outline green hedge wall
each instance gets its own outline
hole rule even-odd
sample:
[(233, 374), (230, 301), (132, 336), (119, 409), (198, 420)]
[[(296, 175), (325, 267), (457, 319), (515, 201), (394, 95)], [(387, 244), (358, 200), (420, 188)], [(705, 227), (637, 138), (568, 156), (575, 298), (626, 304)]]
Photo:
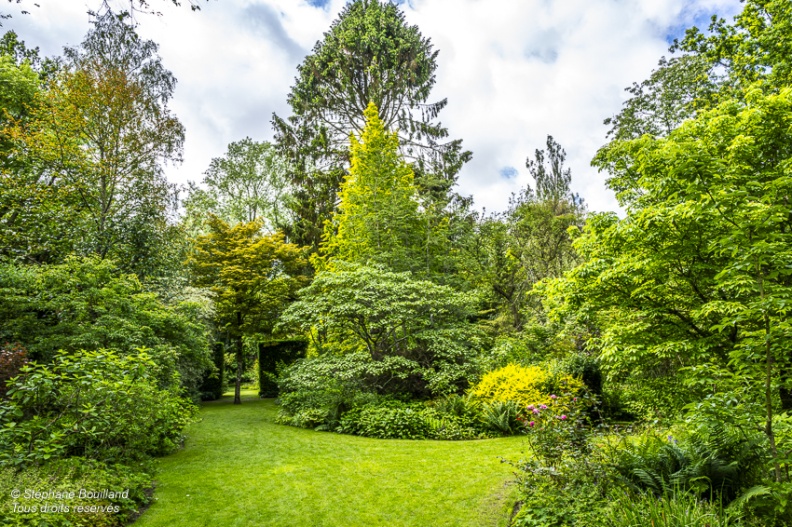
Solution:
[(279, 364), (287, 365), (293, 363), (297, 359), (305, 357), (308, 341), (303, 339), (290, 339), (260, 343), (258, 348), (259, 382), (259, 397), (277, 397), (279, 393), (277, 382), (277, 371)]

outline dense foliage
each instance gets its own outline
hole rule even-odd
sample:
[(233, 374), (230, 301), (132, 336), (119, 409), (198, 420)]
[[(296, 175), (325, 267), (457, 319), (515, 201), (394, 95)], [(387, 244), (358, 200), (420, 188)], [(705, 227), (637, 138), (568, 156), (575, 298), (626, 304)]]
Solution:
[(3, 464), (20, 465), (43, 462), (49, 459), (80, 456), (110, 462), (143, 459), (147, 456), (170, 452), (180, 443), (182, 429), (190, 419), (192, 407), (175, 393), (159, 387), (156, 364), (145, 351), (125, 356), (103, 350), (96, 352), (59, 353), (50, 365), (31, 364), (23, 367), (20, 376), (10, 383), (7, 399), (0, 404), (0, 458)]
[[(22, 367), (19, 375), (9, 383), (8, 397), (0, 402), (0, 479), (4, 489), (19, 488), (68, 492), (77, 489), (116, 489), (125, 495), (98, 500), (90, 499), (64, 500), (70, 511), (57, 510), (56, 514), (40, 509), (45, 503), (55, 505), (57, 500), (47, 501), (2, 498), (2, 525), (28, 525), (45, 518), (54, 525), (107, 525), (122, 525), (136, 514), (150, 499), (151, 478), (147, 460), (152, 456), (170, 453), (181, 444), (183, 429), (191, 420), (195, 408), (175, 391), (160, 387), (160, 369), (145, 350), (123, 356), (111, 351), (101, 350), (97, 352), (59, 352), (49, 365), (32, 363)], [(97, 516), (81, 514), (77, 507), (103, 507)], [(27, 514), (9, 514), (15, 504), (26, 508)]]
[(445, 206), (461, 166), (471, 158), (471, 153), (462, 150), (461, 140), (444, 141), (449, 132), (435, 119), (447, 103), (446, 99), (433, 103), (428, 102), (435, 80), (437, 52), (429, 39), (422, 36), (417, 27), (408, 25), (403, 14), (395, 4), (378, 0), (355, 0), (344, 7), (339, 17), (298, 68), (298, 77), (287, 98), (293, 113), (287, 120), (273, 115), (276, 142), (289, 163), (289, 177), (296, 190), (291, 206), (297, 220), (287, 229), (295, 241), (316, 249), (321, 242), (324, 222), (333, 214), (338, 191), (349, 159), (347, 147), (350, 134), (360, 135), (368, 118), (363, 112), (371, 102), (378, 108), (379, 115), (387, 129), (399, 129), (403, 156), (410, 160), (419, 180), (418, 184), (426, 200)]
[(274, 323), (286, 303), (303, 283), (306, 263), (299, 247), (285, 242), (282, 234), (262, 235), (260, 220), (231, 226), (216, 216), (210, 216), (207, 221), (210, 232), (197, 238), (187, 263), (195, 284), (209, 289), (213, 298), (217, 323), (234, 342), (236, 367), (235, 403), (240, 404), (241, 381), (245, 360), (243, 339), (250, 336), (271, 334)]
[(52, 262), (70, 252), (116, 258), (125, 269), (143, 276), (160, 275), (173, 264), (170, 243), (175, 234), (168, 216), (173, 203), (172, 190), (162, 174), (162, 163), (180, 160), (184, 132), (181, 124), (171, 113), (167, 105), (175, 85), (175, 78), (162, 65), (154, 42), (141, 40), (123, 17), (107, 13), (97, 19), (80, 47), (67, 49), (63, 66), (43, 90), (37, 92), (25, 118), (11, 121), (4, 131), (12, 142), (12, 153), (23, 165), (15, 168), (9, 189), (16, 202), (26, 204), (24, 213), (16, 206), (8, 215), (4, 227), (16, 233), (3, 254), (19, 259)]
[(477, 353), (480, 337), (473, 326), (465, 320), (470, 314), (471, 298), (447, 287), (412, 279), (408, 273), (394, 273), (367, 267), (351, 267), (344, 270), (319, 274), (310, 286), (301, 292), (301, 300), (291, 305), (282, 317), (283, 324), (293, 324), (300, 330), (308, 333), (316, 353), (365, 352), (372, 361), (398, 365), (403, 374), (401, 380), (392, 379), (389, 390), (422, 396), (455, 392), (465, 387), (476, 370)]
[(124, 355), (142, 347), (150, 348), (153, 358), (163, 370), (162, 383), (181, 385), (190, 397), (196, 397), (202, 372), (210, 366), (206, 327), (201, 322), (204, 307), (198, 302), (186, 301), (166, 305), (155, 293), (146, 292), (136, 276), (119, 272), (112, 260), (69, 258), (65, 263), (57, 265), (27, 266), (0, 263), (0, 315), (4, 321), (0, 334), (2, 341), (17, 342), (26, 347), (32, 359), (49, 362), (59, 350), (74, 352), (81, 349), (111, 349)]
[(188, 230), (200, 234), (206, 234), (208, 213), (212, 213), (230, 224), (250, 222), (257, 220), (263, 221), (263, 228), (269, 231), (283, 228), (287, 223), (288, 216), (289, 186), (286, 180), (286, 166), (284, 160), (277, 154), (273, 145), (266, 142), (257, 142), (247, 138), (229, 144), (225, 155), (212, 160), (203, 180), (204, 188), (191, 184), (188, 197), (184, 200), (185, 216), (183, 220)]
[(0, 498), (0, 525), (125, 525), (152, 499), (151, 457), (170, 453), (181, 444), (183, 429), (191, 419), (203, 374), (212, 367), (209, 357), (212, 308), (201, 293), (185, 288), (180, 262), (187, 241), (174, 221), (175, 192), (162, 173), (162, 163), (180, 160), (184, 129), (167, 107), (176, 81), (157, 55), (157, 44), (139, 38), (128, 17), (106, 10), (94, 18), (92, 28), (80, 46), (65, 49), (64, 57), (40, 59), (37, 49), (29, 49), (11, 32), (0, 43), (3, 81), (0, 97), (0, 324), (0, 485), (4, 490), (27, 485), (29, 489), (130, 489), (125, 496), (99, 500), (76, 500), (68, 505), (102, 507), (102, 513), (31, 510), (44, 504), (22, 500), (26, 513), (13, 512), (13, 498), (6, 493)]
[[(109, 526), (128, 521), (149, 498), (151, 458), (177, 449), (195, 409), (189, 400), (222, 398), (229, 368), (235, 368), (235, 403), (258, 358), (259, 395), (278, 396), (280, 424), (385, 439), (474, 439), (521, 434), (529, 450), (523, 460), (513, 460), (520, 502), (510, 523), (516, 527), (661, 525), (771, 527), (791, 524), (792, 364), (789, 312), (792, 305), (792, 65), (792, 11), (787, 0), (749, 0), (733, 23), (714, 18), (707, 34), (692, 28), (647, 80), (633, 85), (622, 111), (606, 121), (612, 128), (592, 164), (604, 173), (625, 214), (590, 213), (572, 190), (565, 150), (551, 137), (525, 161), (534, 182), (514, 195), (503, 213), (477, 215), (452, 189), (459, 169), (470, 157), (436, 120), (446, 101), (427, 104), (435, 79), (437, 52), (393, 2), (352, 0), (302, 64), (288, 99), (293, 116), (274, 119), (276, 145), (244, 138), (210, 163), (201, 186), (192, 184), (177, 222), (175, 189), (163, 178), (162, 164), (180, 160), (184, 129), (168, 107), (176, 81), (157, 56), (157, 44), (138, 38), (129, 16), (103, 11), (81, 45), (66, 50), (63, 59), (41, 59), (11, 32), (0, 40), (0, 482), (19, 481), (59, 488), (76, 485), (128, 485), (131, 495), (101, 503), (119, 507), (119, 514), (92, 518)], [(36, 524), (42, 517), (32, 513), (9, 521)], [(55, 523), (80, 525), (79, 516), (59, 516)]]
[[(586, 349), (598, 355), (607, 389), (616, 390), (634, 415), (675, 422), (675, 427), (643, 432), (638, 438), (591, 437), (566, 444), (562, 456), (547, 457), (541, 440), (534, 449), (535, 460), (523, 464), (525, 497), (548, 491), (559, 497), (547, 508), (530, 499), (515, 521), (519, 525), (788, 525), (790, 487), (788, 471), (790, 393), (788, 335), (789, 271), (789, 140), (790, 114), (789, 60), (781, 50), (788, 48), (791, 13), (788, 2), (748, 1), (733, 25), (714, 17), (708, 36), (693, 28), (674, 48), (686, 53), (662, 63), (646, 82), (634, 85), (624, 110), (610, 121), (612, 141), (600, 150), (593, 164), (610, 175), (608, 183), (627, 212), (623, 220), (612, 214), (592, 215), (573, 245), (583, 261), (563, 277), (544, 286), (551, 315), (561, 327), (587, 327)], [(577, 427), (579, 439), (591, 433), (584, 424)]]
[(17, 512), (14, 508), (14, 502), (4, 496), (0, 502), (0, 527), (26, 527), (45, 524), (54, 527), (122, 527), (138, 516), (140, 510), (151, 502), (152, 477), (149, 468), (135, 465), (110, 464), (91, 459), (74, 457), (54, 461), (41, 466), (32, 465), (16, 471), (12, 467), (0, 468), (0, 486), (4, 489), (46, 489), (54, 494), (74, 492), (78, 489), (118, 489), (119, 495), (106, 498), (79, 497), (78, 490), (74, 499), (48, 502), (37, 499), (22, 499), (16, 501)]

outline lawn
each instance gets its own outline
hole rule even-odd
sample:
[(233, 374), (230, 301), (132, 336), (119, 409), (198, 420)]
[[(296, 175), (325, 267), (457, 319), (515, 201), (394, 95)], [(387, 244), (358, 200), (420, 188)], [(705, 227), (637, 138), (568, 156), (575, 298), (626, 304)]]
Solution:
[(190, 426), (185, 449), (160, 460), (154, 504), (136, 522), (134, 527), (215, 526), (232, 527), (356, 527), (433, 527), (504, 526), (510, 514), (512, 467), (498, 458), (518, 459), (524, 456), (525, 440), (518, 437), (473, 441), (427, 441), (381, 440), (300, 429), (274, 424), (277, 408), (272, 400), (258, 400), (252, 392), (247, 392), (242, 405), (232, 406), (230, 397), (201, 406), (200, 421)]

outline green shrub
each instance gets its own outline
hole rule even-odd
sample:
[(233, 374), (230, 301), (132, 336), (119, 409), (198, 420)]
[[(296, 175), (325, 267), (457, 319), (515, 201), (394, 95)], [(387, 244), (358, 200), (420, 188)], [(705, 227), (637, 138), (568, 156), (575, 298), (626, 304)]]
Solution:
[(597, 358), (581, 353), (575, 353), (567, 358), (563, 364), (563, 369), (569, 374), (576, 378), (581, 379), (590, 394), (598, 396), (602, 394), (603, 382), (603, 377), (599, 361)]
[(766, 465), (767, 451), (760, 437), (747, 438), (720, 433), (713, 436), (694, 435), (682, 436), (678, 439), (670, 435), (663, 437), (652, 434), (644, 435), (634, 441), (621, 440), (617, 448), (612, 448), (610, 461), (623, 482), (634, 491), (653, 493), (657, 496), (665, 495), (677, 487), (701, 499), (706, 499), (716, 494), (727, 504), (739, 496), (742, 491), (762, 482), (764, 475), (761, 467)]
[(570, 413), (561, 413), (552, 405), (527, 406), (529, 413), (522, 419), (529, 449), (525, 460), (513, 464), (518, 470), (517, 482), (523, 502), (519, 513), (515, 518), (514, 525), (524, 527), (595, 527), (600, 511), (607, 503), (606, 494), (615, 484), (611, 468), (595, 453), (599, 450), (591, 447), (592, 443), (602, 441), (594, 433), (587, 416), (588, 402), (584, 394), (573, 400), (563, 410)]
[(593, 527), (597, 525), (597, 520), (605, 504), (601, 499), (599, 490), (592, 482), (578, 482), (566, 488), (557, 486), (546, 481), (534, 481), (530, 487), (523, 489), (524, 497), (519, 510), (513, 519), (512, 527)]
[(0, 465), (20, 466), (34, 462), (38, 463), (57, 458), (79, 456), (110, 462), (144, 458), (171, 452), (180, 444), (184, 427), (190, 422), (195, 408), (190, 402), (157, 385), (157, 366), (144, 349), (133, 355), (121, 356), (111, 351), (102, 350), (95, 352), (58, 353), (50, 365), (32, 363), (24, 367), (10, 388), (7, 400), (0, 402)]
[(429, 438), (440, 440), (465, 440), (485, 438), (490, 436), (478, 423), (472, 423), (468, 420), (458, 417), (446, 415), (439, 415), (431, 409), (424, 410), (424, 417), (430, 429)]
[(434, 401), (433, 406), (425, 411), (426, 417), (432, 429), (432, 439), (454, 440), (473, 439), (489, 436), (481, 418), (482, 409), (483, 405), (479, 399), (471, 395), (462, 396), (453, 394)]
[[(116, 464), (104, 464), (94, 460), (82, 458), (69, 458), (49, 462), (42, 465), (35, 465), (19, 470), (10, 467), (0, 468), (0, 527), (113, 527), (127, 525), (151, 499), (153, 488), (152, 478), (144, 466), (133, 467)], [(51, 498), (43, 500), (25, 496), (25, 490), (36, 492), (75, 492), (74, 499)], [(79, 489), (95, 491), (109, 490), (122, 492), (121, 496), (110, 498), (80, 498)], [(76, 509), (81, 506), (106, 507), (100, 512), (83, 512)], [(48, 508), (55, 507), (57, 512), (44, 512), (40, 510), (45, 504)], [(11, 496), (13, 489), (23, 494), (16, 499)], [(21, 510), (31, 511), (35, 505), (37, 512), (21, 512)], [(17, 510), (13, 510), (16, 502)]]
[(325, 429), (335, 429), (340, 422), (342, 414), (354, 408), (376, 401), (379, 396), (376, 388), (387, 384), (388, 379), (406, 378), (412, 374), (414, 365), (410, 361), (397, 357), (390, 357), (380, 361), (374, 361), (364, 353), (352, 353), (340, 356), (328, 355), (299, 360), (282, 371), (279, 381), (281, 411), (278, 419), (280, 423), (311, 428), (321, 427)]
[(408, 439), (468, 440), (488, 436), (480, 423), (478, 414), (473, 417), (466, 415), (456, 415), (444, 412), (443, 405), (430, 406), (420, 403), (408, 403), (390, 398), (378, 398), (377, 400), (344, 413), (340, 425), (336, 430), (338, 432), (377, 438)]
[(189, 301), (165, 303), (154, 293), (146, 291), (135, 275), (121, 273), (113, 261), (94, 258), (69, 257), (64, 264), (54, 265), (26, 266), (0, 262), (0, 341), (18, 342), (28, 350), (30, 359), (46, 363), (54, 358), (58, 350), (73, 352), (85, 349), (111, 349), (121, 354), (134, 353), (136, 349), (146, 347), (159, 368), (161, 382), (172, 382), (186, 390), (196, 400), (203, 372), (211, 367), (210, 352), (204, 316), (204, 308), (199, 302)]
[(280, 329), (300, 334), (312, 334), (312, 351), (322, 355), (368, 354), (372, 368), (362, 379), (366, 390), (384, 394), (405, 394), (417, 399), (462, 392), (480, 371), (482, 332), (470, 320), (474, 317), (476, 297), (469, 293), (459, 293), (448, 287), (417, 279), (410, 273), (394, 273), (381, 268), (334, 262), (333, 270), (318, 273), (311, 285), (299, 292), (300, 299), (289, 307), (280, 318)]
[(482, 404), (480, 400), (474, 396), (470, 395), (461, 395), (454, 394), (438, 399), (434, 403), (434, 408), (440, 414), (456, 417), (466, 420), (472, 425), (479, 420), (482, 408)]
[(387, 403), (372, 404), (353, 409), (343, 415), (339, 429), (339, 432), (383, 439), (428, 439), (433, 433), (422, 405), (399, 403), (394, 401)]

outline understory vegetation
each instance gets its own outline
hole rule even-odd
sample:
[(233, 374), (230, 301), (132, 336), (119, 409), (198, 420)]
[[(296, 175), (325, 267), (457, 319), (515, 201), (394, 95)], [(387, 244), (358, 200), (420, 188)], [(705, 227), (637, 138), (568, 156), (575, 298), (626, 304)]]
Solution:
[[(9, 31), (0, 39), (0, 429), (0, 526), (120, 526), (134, 521), (154, 498), (156, 459), (181, 449), (200, 402), (234, 391), (234, 404), (243, 404), (243, 385), (253, 384), (268, 401), (255, 403), (278, 425), (245, 417), (245, 426), (282, 438), (324, 438), (339, 445), (413, 445), (440, 452), (476, 445), (508, 445), (518, 435), (528, 451), (502, 453), (514, 474), (512, 527), (780, 527), (792, 525), (792, 323), (792, 8), (787, 0), (748, 0), (733, 22), (714, 18), (706, 33), (692, 27), (645, 82), (635, 84), (592, 163), (604, 174), (624, 213), (592, 212), (572, 189), (565, 151), (552, 136), (524, 162), (532, 178), (502, 212), (485, 214), (456, 189), (457, 175), (472, 156), (437, 120), (447, 101), (431, 102), (438, 52), (393, 2), (352, 0), (302, 63), (287, 99), (292, 116), (273, 116), (274, 142), (241, 139), (209, 164), (203, 181), (178, 189), (164, 178), (163, 164), (181, 160), (185, 129), (168, 107), (176, 80), (159, 58), (156, 43), (138, 37), (132, 15), (102, 7), (82, 44), (45, 59)], [(63, 492), (83, 488), (128, 490), (83, 502), (103, 508), (88, 515), (73, 510), (43, 511), (40, 503), (4, 493), (13, 487)], [(354, 512), (355, 517), (387, 523), (387, 518)], [(216, 403), (213, 415), (237, 407)], [(276, 505), (267, 513), (292, 514)], [(445, 489), (431, 487), (440, 502)]]

